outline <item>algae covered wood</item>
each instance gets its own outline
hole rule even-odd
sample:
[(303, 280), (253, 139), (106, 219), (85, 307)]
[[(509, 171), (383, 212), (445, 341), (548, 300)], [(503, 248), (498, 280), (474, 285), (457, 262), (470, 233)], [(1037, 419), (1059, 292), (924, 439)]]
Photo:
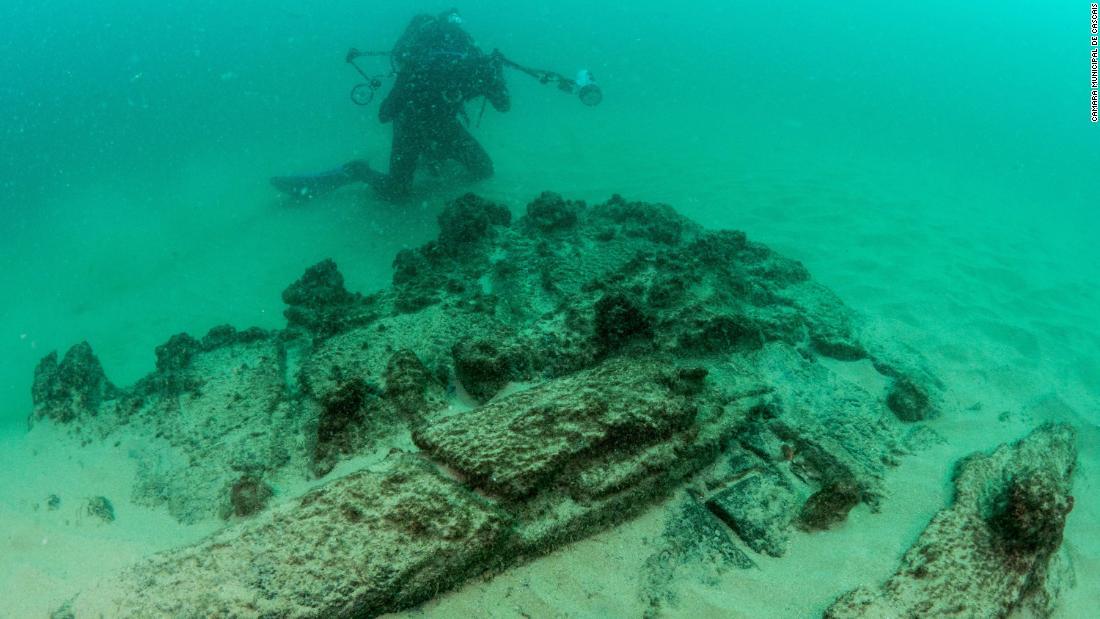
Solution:
[(414, 456), (398, 455), (377, 472), (364, 470), (334, 481), (268, 513), (224, 531), (199, 544), (138, 563), (123, 574), (81, 594), (68, 609), (77, 617), (363, 617), (413, 605), (455, 585), (496, 563), (495, 555), (505, 546), (510, 530), (508, 516), (484, 499), (437, 473), (432, 465)]

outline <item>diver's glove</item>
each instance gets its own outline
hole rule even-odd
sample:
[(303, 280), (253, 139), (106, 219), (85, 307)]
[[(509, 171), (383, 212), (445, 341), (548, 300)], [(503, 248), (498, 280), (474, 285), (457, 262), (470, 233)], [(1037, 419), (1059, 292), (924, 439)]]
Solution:
[(501, 112), (507, 112), (510, 108), (510, 98), (504, 76), (504, 56), (498, 49), (494, 49), (488, 57), (488, 69), (486, 79), (482, 80), (484, 90), (483, 95), (487, 97), (495, 109)]

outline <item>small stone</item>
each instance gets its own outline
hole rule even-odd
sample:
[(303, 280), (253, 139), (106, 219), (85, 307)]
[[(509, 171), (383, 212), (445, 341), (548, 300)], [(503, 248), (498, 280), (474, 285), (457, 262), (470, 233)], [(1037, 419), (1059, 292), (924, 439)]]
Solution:
[(271, 487), (255, 476), (247, 475), (237, 480), (232, 486), (230, 494), (230, 502), (232, 506), (233, 514), (239, 517), (247, 517), (262, 511), (274, 494)]
[(933, 410), (929, 396), (919, 387), (908, 378), (903, 377), (896, 379), (887, 398), (887, 405), (901, 421), (914, 422), (925, 420), (932, 416)]
[(845, 520), (849, 511), (859, 503), (862, 494), (857, 484), (851, 479), (844, 478), (829, 483), (809, 497), (803, 506), (798, 519), (798, 526), (808, 531), (823, 530)]
[(110, 500), (103, 496), (96, 496), (88, 499), (85, 509), (88, 515), (98, 518), (104, 522), (109, 523), (115, 521), (115, 514), (113, 505)]

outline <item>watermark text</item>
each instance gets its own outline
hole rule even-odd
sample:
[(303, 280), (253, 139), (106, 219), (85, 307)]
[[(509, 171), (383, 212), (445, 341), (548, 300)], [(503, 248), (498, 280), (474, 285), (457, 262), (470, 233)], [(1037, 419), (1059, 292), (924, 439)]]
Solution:
[(1091, 2), (1090, 21), (1090, 88), (1090, 119), (1093, 124), (1098, 122), (1098, 80), (1098, 9), (1100, 9), (1100, 4)]

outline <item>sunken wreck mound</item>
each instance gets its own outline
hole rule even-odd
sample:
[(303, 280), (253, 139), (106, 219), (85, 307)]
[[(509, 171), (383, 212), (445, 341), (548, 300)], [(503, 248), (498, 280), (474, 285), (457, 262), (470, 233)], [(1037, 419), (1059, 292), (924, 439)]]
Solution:
[[(127, 389), (111, 384), (87, 343), (44, 358), (35, 372), (33, 421), (53, 420), (94, 441), (125, 429), (148, 438), (149, 449), (130, 453), (140, 464), (133, 496), (186, 522), (225, 517), (227, 528), (197, 545), (158, 555), (79, 595), (65, 610), (76, 616), (371, 616), (416, 605), (478, 574), (491, 573), (623, 521), (677, 490), (687, 489), (678, 547), (711, 554), (738, 568), (752, 566), (751, 552), (783, 556), (793, 526), (814, 532), (842, 522), (855, 504), (879, 505), (886, 471), (920, 439), (922, 423), (943, 408), (942, 387), (917, 354), (877, 335), (800, 265), (733, 231), (707, 231), (664, 206), (619, 198), (591, 206), (547, 192), (537, 197), (515, 223), (508, 209), (468, 193), (445, 206), (437, 240), (395, 256), (392, 286), (368, 296), (348, 292), (333, 261), (319, 262), (283, 292), (287, 328), (275, 332), (217, 327), (200, 339), (181, 333), (156, 349), (157, 370)], [(301, 496), (280, 496), (276, 489), (307, 477), (320, 479), (319, 487)], [(390, 455), (349, 470), (335, 466), (367, 453)], [(873, 386), (848, 378), (852, 366), (876, 377)], [(653, 579), (668, 571), (656, 564)]]

